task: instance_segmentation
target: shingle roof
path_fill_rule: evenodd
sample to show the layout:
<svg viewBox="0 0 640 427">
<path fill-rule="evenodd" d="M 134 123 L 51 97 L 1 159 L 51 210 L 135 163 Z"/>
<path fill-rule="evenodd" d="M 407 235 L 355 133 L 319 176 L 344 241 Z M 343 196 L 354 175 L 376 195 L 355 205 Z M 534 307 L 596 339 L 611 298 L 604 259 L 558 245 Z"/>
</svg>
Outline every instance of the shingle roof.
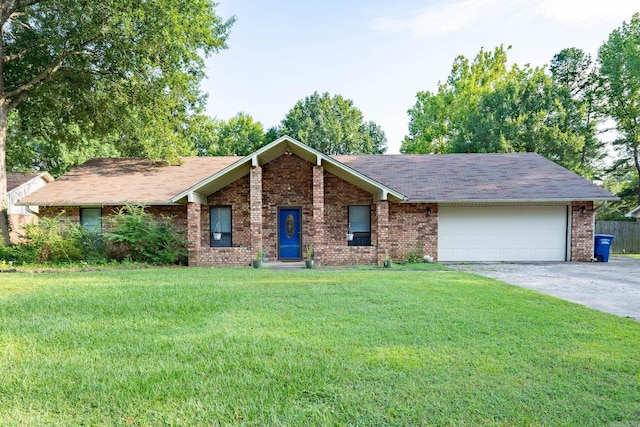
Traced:
<svg viewBox="0 0 640 427">
<path fill-rule="evenodd" d="M 454 202 L 521 201 L 617 200 L 609 192 L 535 153 L 513 154 L 396 155 L 331 156 L 336 160 L 377 182 L 404 195 L 408 201 Z M 24 198 L 20 203 L 34 205 L 119 205 L 127 203 L 172 204 L 171 199 L 243 158 L 235 157 L 185 157 L 181 166 L 156 165 L 145 159 L 92 159 L 77 167 L 40 190 Z"/>
<path fill-rule="evenodd" d="M 155 164 L 146 159 L 103 158 L 90 160 L 76 167 L 42 189 L 31 194 L 20 201 L 21 204 L 70 206 L 81 205 L 120 205 L 128 203 L 161 204 L 171 204 L 170 199 L 184 189 L 188 188 L 242 158 L 240 157 L 183 157 L 183 164 L 179 166 L 171 166 Z"/>
<path fill-rule="evenodd" d="M 503 153 L 499 154 L 399 155 L 332 156 L 337 160 L 390 187 L 405 195 L 409 201 L 428 201 L 447 202 L 472 201 L 611 200 L 618 199 L 607 191 L 574 173 L 535 153 Z"/>
</svg>

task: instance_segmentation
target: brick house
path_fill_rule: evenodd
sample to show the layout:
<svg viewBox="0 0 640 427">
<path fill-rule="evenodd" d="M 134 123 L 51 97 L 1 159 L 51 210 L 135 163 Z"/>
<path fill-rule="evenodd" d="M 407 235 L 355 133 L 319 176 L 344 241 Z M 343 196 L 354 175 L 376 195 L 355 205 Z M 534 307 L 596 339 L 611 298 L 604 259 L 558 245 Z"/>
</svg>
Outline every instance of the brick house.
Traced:
<svg viewBox="0 0 640 427">
<path fill-rule="evenodd" d="M 618 199 L 602 188 L 536 154 L 369 155 L 351 156 L 327 156 L 285 135 L 245 157 L 186 157 L 180 166 L 155 165 L 143 159 L 93 159 L 76 168 L 41 190 L 23 199 L 21 203 L 40 205 L 42 215 L 53 215 L 64 211 L 65 218 L 95 229 L 101 227 L 101 219 L 126 203 L 145 204 L 151 212 L 173 215 L 178 226 L 186 230 L 189 244 L 189 266 L 247 265 L 260 250 L 271 260 L 301 260 L 310 245 L 317 263 L 322 265 L 379 264 L 387 257 L 404 260 L 411 251 L 442 261 L 590 261 L 593 253 L 594 210 L 599 202 Z"/>
</svg>

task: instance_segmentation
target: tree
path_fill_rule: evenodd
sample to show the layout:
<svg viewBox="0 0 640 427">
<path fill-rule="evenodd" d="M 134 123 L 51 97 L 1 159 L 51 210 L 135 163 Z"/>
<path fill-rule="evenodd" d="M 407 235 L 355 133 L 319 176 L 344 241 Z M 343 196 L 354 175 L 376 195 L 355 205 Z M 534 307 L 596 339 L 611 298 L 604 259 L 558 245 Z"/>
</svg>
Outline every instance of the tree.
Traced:
<svg viewBox="0 0 640 427">
<path fill-rule="evenodd" d="M 582 137 L 584 141 L 580 161 L 580 168 L 584 176 L 592 176 L 605 156 L 604 142 L 597 138 L 597 129 L 601 122 L 601 116 L 598 111 L 597 76 L 591 56 L 577 48 L 568 48 L 561 51 L 553 57 L 549 68 L 554 85 L 556 98 L 562 107 L 564 114 L 557 119 L 567 129 L 571 129 L 573 133 Z"/>
<path fill-rule="evenodd" d="M 156 0 L 132 2 L 125 0 L 100 1 L 96 0 L 3 0 L 0 4 L 0 148 L 0 208 L 6 196 L 6 158 L 7 136 L 18 135 L 8 132 L 10 123 L 16 123 L 39 143 L 60 144 L 63 140 L 69 149 L 74 149 L 97 139 L 107 141 L 123 154 L 171 158 L 190 150 L 186 136 L 190 129 L 188 122 L 192 115 L 202 110 L 205 98 L 200 94 L 199 83 L 204 75 L 203 55 L 209 55 L 223 48 L 233 19 L 224 21 L 215 14 L 215 4 L 208 0 Z"/>
<path fill-rule="evenodd" d="M 633 169 L 635 177 L 635 198 L 636 204 L 640 204 L 640 137 L 640 13 L 635 13 L 629 23 L 625 22 L 611 33 L 608 39 L 601 47 L 598 55 L 600 82 L 599 90 L 603 101 L 603 111 L 614 120 L 620 136 L 612 143 L 620 155 L 620 160 L 614 165 L 614 169 Z"/>
<path fill-rule="evenodd" d="M 386 152 L 386 137 L 380 126 L 371 121 L 365 122 L 361 111 L 354 106 L 353 101 L 338 95 L 332 97 L 326 92 L 321 95 L 317 92 L 298 102 L 288 113 L 277 130 L 277 134 L 281 136 L 286 134 L 326 154 L 380 154 Z M 273 136 L 273 131 L 269 130 L 268 135 Z"/>
<path fill-rule="evenodd" d="M 409 132 L 402 144 L 401 151 L 405 153 L 505 152 L 536 152 L 574 170 L 580 170 L 580 160 L 585 138 L 567 123 L 568 112 L 562 102 L 558 101 L 553 81 L 542 68 L 529 66 L 507 65 L 507 49 L 501 46 L 490 52 L 481 49 L 472 62 L 460 55 L 454 62 L 451 73 L 446 83 L 440 83 L 436 93 L 421 92 L 416 95 L 417 102 L 409 112 L 410 117 Z"/>
<path fill-rule="evenodd" d="M 450 75 L 445 83 L 439 83 L 437 93 L 420 92 L 416 95 L 417 101 L 413 108 L 408 111 L 410 118 L 409 135 L 405 137 L 401 149 L 403 153 L 437 153 L 454 152 L 463 145 L 471 142 L 472 137 L 465 125 L 471 113 L 477 115 L 480 101 L 484 94 L 492 91 L 499 80 L 504 78 L 507 72 L 507 58 L 506 51 L 501 45 L 492 52 L 486 52 L 482 48 L 472 63 L 462 55 L 457 57 L 454 61 Z M 455 150 L 451 147 L 455 144 L 459 147 Z M 472 146 L 465 151 L 474 150 Z"/>
<path fill-rule="evenodd" d="M 242 112 L 231 118 L 228 122 L 222 121 L 213 122 L 211 130 L 211 139 L 197 146 L 198 150 L 198 155 L 205 156 L 222 156 L 237 155 L 242 156 L 247 155 L 264 145 L 266 143 L 264 129 L 260 122 L 255 122 L 251 116 Z"/>
</svg>

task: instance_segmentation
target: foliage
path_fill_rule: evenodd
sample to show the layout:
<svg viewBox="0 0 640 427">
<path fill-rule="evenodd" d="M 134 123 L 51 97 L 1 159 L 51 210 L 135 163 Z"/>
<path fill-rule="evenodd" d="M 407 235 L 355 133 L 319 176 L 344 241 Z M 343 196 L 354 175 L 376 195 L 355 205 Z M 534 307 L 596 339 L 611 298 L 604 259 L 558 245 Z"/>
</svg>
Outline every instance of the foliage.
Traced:
<svg viewBox="0 0 640 427">
<path fill-rule="evenodd" d="M 183 261 L 187 254 L 187 245 L 183 232 L 178 231 L 174 225 L 171 217 L 162 216 L 158 217 L 148 212 L 144 206 L 136 205 L 126 205 L 119 209 L 115 215 L 105 218 L 106 228 L 112 230 L 103 234 L 108 241 L 112 255 L 117 257 L 119 252 L 124 254 L 133 261 L 155 264 L 175 264 Z"/>
<path fill-rule="evenodd" d="M 77 224 L 60 222 L 60 216 L 52 218 L 41 218 L 37 224 L 29 224 L 24 226 L 23 243 L 6 246 L 0 245 L 0 259 L 18 264 L 50 262 L 54 263 L 83 261 L 97 263 L 105 261 L 104 245 L 99 235 L 85 231 L 83 227 Z"/>
<path fill-rule="evenodd" d="M 588 126 L 577 128 L 571 116 L 582 110 L 575 106 L 569 93 L 563 93 L 564 99 L 560 96 L 559 86 L 540 68 L 512 66 L 507 66 L 507 50 L 500 46 L 492 52 L 481 50 L 472 62 L 463 56 L 456 58 L 446 83 L 440 83 L 436 93 L 420 92 L 416 96 L 417 102 L 409 112 L 410 117 L 409 132 L 402 145 L 401 152 L 408 153 L 506 152 L 536 152 L 570 169 L 577 171 L 590 170 L 594 160 L 583 155 L 586 137 L 593 137 L 595 126 L 593 120 Z"/>
<path fill-rule="evenodd" d="M 191 153 L 190 138 L 192 115 L 203 110 L 205 98 L 200 92 L 199 84 L 204 75 L 204 57 L 224 48 L 233 19 L 224 21 L 215 14 L 215 3 L 211 0 L 163 0 L 143 1 L 57 0 L 53 2 L 5 0 L 0 8 L 0 26 L 2 33 L 0 49 L 0 180 L 0 200 L 4 200 L 6 192 L 6 137 L 20 135 L 54 145 L 64 144 L 67 152 L 74 152 L 86 144 L 110 143 L 123 155 L 176 160 L 178 155 Z M 35 149 L 36 156 L 12 156 L 21 160 L 15 164 L 26 165 L 26 157 L 45 157 L 40 150 Z M 16 114 L 11 123 L 18 123 L 19 132 L 7 132 L 10 115 Z M 9 144 L 13 148 L 20 142 Z"/>
<path fill-rule="evenodd" d="M 89 138 L 81 135 L 81 129 L 77 126 L 72 124 L 62 133 L 66 135 L 73 134 L 73 138 L 69 139 L 65 137 L 60 140 L 52 135 L 44 137 L 36 134 L 31 130 L 25 127 L 26 123 L 21 123 L 18 112 L 14 112 L 11 116 L 9 130 L 10 134 L 7 139 L 7 170 L 27 173 L 36 170 L 46 170 L 55 177 L 62 175 L 75 166 L 91 158 L 98 157 L 118 157 L 122 154 L 115 148 L 115 141 L 110 141 L 104 138 Z"/>
<path fill-rule="evenodd" d="M 272 136 L 288 135 L 313 148 L 326 154 L 380 154 L 386 152 L 386 135 L 379 125 L 371 121 L 365 122 L 362 112 L 354 106 L 353 101 L 338 95 L 332 97 L 326 92 L 321 95 L 316 92 L 302 100 L 298 101 L 282 121 L 280 127 L 267 133 L 269 139 L 276 139 Z"/>
<path fill-rule="evenodd" d="M 551 73 L 555 102 L 560 107 L 555 109 L 557 116 L 551 120 L 561 127 L 582 140 L 582 148 L 579 160 L 574 170 L 588 178 L 595 178 L 597 174 L 603 172 L 599 168 L 606 156 L 605 143 L 597 137 L 599 131 L 597 126 L 601 126 L 604 118 L 600 112 L 597 88 L 598 81 L 597 73 L 590 55 L 577 48 L 568 48 L 561 51 L 553 57 L 549 69 Z"/>
<path fill-rule="evenodd" d="M 196 144 L 197 152 L 199 156 L 229 156 L 233 155 L 244 156 L 249 154 L 261 147 L 266 143 L 265 134 L 262 124 L 253 120 L 252 116 L 241 112 L 227 121 L 212 121 L 208 131 L 209 139 L 204 139 Z"/>
<path fill-rule="evenodd" d="M 423 261 L 421 253 L 420 253 L 416 251 L 410 251 L 407 255 L 406 259 L 405 259 L 404 263 L 411 264 L 421 263 Z"/>
<path fill-rule="evenodd" d="M 5 425 L 371 425 L 637 425 L 640 324 L 633 320 L 613 316 L 478 276 L 453 272 L 399 272 L 391 270 L 333 272 L 310 270 L 280 272 L 263 269 L 215 269 L 205 268 L 10 275 L 11 280 L 0 280 L 0 370 L 0 417 Z"/>
<path fill-rule="evenodd" d="M 633 170 L 635 188 L 634 201 L 636 205 L 640 204 L 640 155 L 640 13 L 635 13 L 629 23 L 625 22 L 611 33 L 608 39 L 601 47 L 598 55 L 600 80 L 599 93 L 603 101 L 602 106 L 604 112 L 615 121 L 616 126 L 619 136 L 612 144 L 620 156 L 620 160 L 615 163 L 613 169 L 622 171 Z"/>
</svg>

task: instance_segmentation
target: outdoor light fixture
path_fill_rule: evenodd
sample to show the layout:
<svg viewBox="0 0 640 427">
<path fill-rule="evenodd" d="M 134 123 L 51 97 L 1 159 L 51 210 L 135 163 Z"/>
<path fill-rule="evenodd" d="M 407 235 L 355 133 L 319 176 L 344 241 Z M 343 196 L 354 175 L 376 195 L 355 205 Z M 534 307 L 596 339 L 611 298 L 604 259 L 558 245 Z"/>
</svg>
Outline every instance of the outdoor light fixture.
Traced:
<svg viewBox="0 0 640 427">
<path fill-rule="evenodd" d="M 580 211 L 582 215 L 585 215 L 587 213 L 587 209 L 585 205 L 583 205 L 580 207 Z"/>
<path fill-rule="evenodd" d="M 426 214 L 427 216 L 431 216 L 432 212 L 431 207 L 427 207 L 426 210 Z"/>
</svg>

